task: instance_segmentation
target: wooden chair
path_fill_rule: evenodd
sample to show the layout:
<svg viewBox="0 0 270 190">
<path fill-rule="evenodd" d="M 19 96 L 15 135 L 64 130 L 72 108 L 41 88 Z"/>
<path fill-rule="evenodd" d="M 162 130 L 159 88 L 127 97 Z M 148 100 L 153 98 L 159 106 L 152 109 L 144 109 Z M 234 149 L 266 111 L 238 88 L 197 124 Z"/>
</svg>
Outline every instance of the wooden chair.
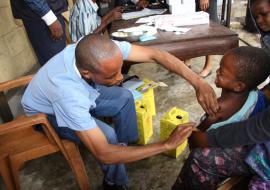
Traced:
<svg viewBox="0 0 270 190">
<path fill-rule="evenodd" d="M 9 190 L 20 190 L 19 171 L 21 169 L 25 162 L 37 158 L 60 151 L 64 156 L 70 166 L 81 189 L 84 190 L 89 189 L 88 177 L 78 148 L 73 142 L 66 140 L 61 140 L 56 133 L 48 121 L 45 114 L 38 114 L 29 117 L 25 115 L 20 116 L 13 120 L 0 125 L 0 174 L 3 178 L 5 184 Z M 21 78 L 5 82 L 0 84 L 0 92 L 2 93 L 8 90 L 27 85 L 33 77 L 31 76 L 21 77 Z M 36 131 L 33 127 L 38 124 L 41 126 L 45 134 Z M 12 113 L 9 109 L 6 111 Z"/>
<path fill-rule="evenodd" d="M 250 179 L 249 177 L 239 176 L 235 176 L 233 177 L 232 177 L 222 183 L 217 189 L 218 190 L 241 190 L 239 189 L 244 190 L 248 190 L 248 184 Z"/>
</svg>

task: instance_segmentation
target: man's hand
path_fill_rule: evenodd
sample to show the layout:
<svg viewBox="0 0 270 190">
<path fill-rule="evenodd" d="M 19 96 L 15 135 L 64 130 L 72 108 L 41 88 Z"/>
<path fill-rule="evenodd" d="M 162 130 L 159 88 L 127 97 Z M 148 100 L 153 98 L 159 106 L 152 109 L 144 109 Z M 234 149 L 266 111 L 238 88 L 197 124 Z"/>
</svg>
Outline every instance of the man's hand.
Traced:
<svg viewBox="0 0 270 190">
<path fill-rule="evenodd" d="M 136 5 L 137 8 L 145 8 L 149 5 L 149 1 L 147 0 L 139 0 L 137 4 Z"/>
<path fill-rule="evenodd" d="M 61 39 L 64 32 L 63 33 L 63 29 L 62 26 L 58 20 L 57 20 L 50 25 L 49 26 L 49 27 L 51 34 L 52 39 L 56 41 Z"/>
<path fill-rule="evenodd" d="M 171 150 L 176 148 L 184 142 L 191 134 L 194 130 L 198 130 L 195 128 L 194 129 L 195 123 L 187 123 L 185 124 L 179 125 L 172 133 L 168 139 L 164 142 L 167 150 Z"/>
<path fill-rule="evenodd" d="M 196 90 L 196 95 L 199 103 L 206 112 L 210 115 L 211 115 L 215 114 L 218 110 L 219 107 L 218 104 L 216 95 L 213 89 L 207 82 L 202 79 L 201 78 L 199 86 L 195 88 Z"/>
<path fill-rule="evenodd" d="M 112 23 L 112 21 L 123 19 L 122 18 L 123 7 L 119 6 L 111 10 L 108 14 L 108 17 Z"/>
<path fill-rule="evenodd" d="M 202 11 L 206 11 L 209 7 L 209 0 L 200 0 L 200 8 Z"/>
</svg>

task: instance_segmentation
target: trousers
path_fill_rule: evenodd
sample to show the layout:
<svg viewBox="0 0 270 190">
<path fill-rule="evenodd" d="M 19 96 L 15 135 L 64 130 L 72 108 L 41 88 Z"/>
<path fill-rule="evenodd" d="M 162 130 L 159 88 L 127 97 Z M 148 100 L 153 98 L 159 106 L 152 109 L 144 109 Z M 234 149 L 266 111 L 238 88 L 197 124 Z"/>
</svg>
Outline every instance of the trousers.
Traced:
<svg viewBox="0 0 270 190">
<path fill-rule="evenodd" d="M 111 87 L 101 86 L 99 84 L 99 91 L 100 95 L 96 101 L 96 108 L 90 111 L 91 115 L 95 117 L 101 116 L 106 117 L 110 117 L 113 119 L 114 127 L 112 127 L 101 120 L 94 118 L 98 126 L 102 131 L 110 144 L 127 144 L 138 140 L 138 130 L 134 100 L 132 95 L 129 91 L 124 88 L 115 86 Z M 128 178 L 126 173 L 124 164 L 113 164 L 107 165 L 101 163 L 101 168 L 104 174 L 104 178 L 105 180 L 118 185 L 123 185 L 128 183 Z M 67 139 L 79 144 L 81 144 L 80 140 L 74 131 L 69 128 L 65 127 L 58 127 L 55 116 L 48 115 L 48 119 L 56 131 L 60 138 Z"/>
<path fill-rule="evenodd" d="M 49 28 L 43 20 L 35 20 L 31 21 L 27 20 L 23 20 L 23 23 L 30 42 L 31 42 L 32 45 L 39 62 L 41 66 L 45 64 L 48 60 L 61 51 L 66 47 L 66 40 L 65 25 L 64 18 L 60 15 L 58 15 L 57 18 L 60 23 L 61 23 L 63 30 L 63 35 L 61 39 L 57 41 L 54 41 L 51 36 L 51 32 L 50 32 Z"/>
</svg>

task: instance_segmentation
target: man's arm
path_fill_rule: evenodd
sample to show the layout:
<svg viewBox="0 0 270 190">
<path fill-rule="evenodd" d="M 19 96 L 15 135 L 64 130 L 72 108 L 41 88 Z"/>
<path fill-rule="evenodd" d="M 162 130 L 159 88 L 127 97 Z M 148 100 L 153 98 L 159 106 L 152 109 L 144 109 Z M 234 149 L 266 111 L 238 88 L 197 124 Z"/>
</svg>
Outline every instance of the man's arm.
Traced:
<svg viewBox="0 0 270 190">
<path fill-rule="evenodd" d="M 230 147 L 234 147 L 252 144 L 266 142 L 266 141 L 270 141 L 270 108 L 269 106 L 266 110 L 249 119 L 244 121 L 226 125 L 221 127 L 217 129 L 211 130 L 206 133 L 206 138 L 209 145 L 209 146 L 214 147 L 220 147 L 225 148 Z"/>
<path fill-rule="evenodd" d="M 107 25 L 116 20 L 120 20 L 122 17 L 123 7 L 118 6 L 118 7 L 115 8 L 108 13 L 104 16 L 103 16 L 101 20 L 101 24 L 92 32 L 94 33 L 99 33 L 104 32 L 105 28 L 106 30 Z"/>
<path fill-rule="evenodd" d="M 182 61 L 178 59 L 174 56 L 164 51 L 152 48 L 149 48 L 140 46 L 132 45 L 131 50 L 127 59 L 127 60 L 137 62 L 153 63 L 157 63 L 161 65 L 168 70 L 177 74 L 185 79 L 193 86 L 196 91 L 198 101 L 206 112 L 211 115 L 217 112 L 218 106 L 216 95 L 214 91 L 210 85 L 195 73 L 186 66 Z"/>
<path fill-rule="evenodd" d="M 63 30 L 62 26 L 55 15 L 50 8 L 46 0 L 24 0 L 25 2 L 29 7 L 29 8 L 37 14 L 39 15 L 49 28 L 53 39 L 55 40 L 59 40 L 62 36 L 63 34 Z"/>
<path fill-rule="evenodd" d="M 113 145 L 108 143 L 104 135 L 101 130 L 97 127 L 93 129 L 85 131 L 75 132 L 87 148 L 94 154 L 97 159 L 103 163 L 107 164 L 126 163 L 135 161 L 139 160 L 161 153 L 165 151 L 174 149 L 185 141 L 189 137 L 192 132 L 194 123 L 189 123 L 176 128 L 169 138 L 164 142 L 142 146 L 127 146 Z"/>
</svg>

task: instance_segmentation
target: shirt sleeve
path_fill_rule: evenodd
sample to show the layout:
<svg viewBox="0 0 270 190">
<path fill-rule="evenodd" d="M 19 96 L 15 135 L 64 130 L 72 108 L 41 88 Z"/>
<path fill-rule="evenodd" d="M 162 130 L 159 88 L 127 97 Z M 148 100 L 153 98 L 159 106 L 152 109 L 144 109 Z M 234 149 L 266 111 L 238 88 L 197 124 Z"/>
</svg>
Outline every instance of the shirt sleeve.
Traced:
<svg viewBox="0 0 270 190">
<path fill-rule="evenodd" d="M 92 6 L 86 6 L 90 4 L 86 4 L 82 1 L 77 1 L 73 7 L 71 11 L 70 17 L 69 28 L 71 36 L 73 42 L 77 42 L 80 38 L 85 36 L 93 32 L 101 23 L 101 19 L 98 15 L 97 13 Z"/>
<path fill-rule="evenodd" d="M 51 25 L 57 18 L 53 12 L 51 10 L 46 0 L 24 0 L 25 2 L 29 7 L 29 8 L 41 17 L 47 25 Z"/>
<path fill-rule="evenodd" d="M 117 41 L 113 40 L 120 49 L 121 52 L 123 57 L 123 60 L 126 60 L 128 57 L 131 50 L 131 44 L 129 42 L 123 41 L 119 42 L 121 41 Z"/>
<path fill-rule="evenodd" d="M 240 122 L 225 125 L 217 129 L 211 130 L 206 133 L 209 146 L 214 147 L 218 147 L 227 148 L 247 145 L 260 143 L 268 141 L 270 141 L 270 107 L 267 108 L 267 109 L 253 117 L 247 120 Z"/>
<path fill-rule="evenodd" d="M 97 127 L 97 125 L 94 118 L 93 118 L 89 112 L 90 109 L 92 105 L 91 101 L 86 98 L 81 97 L 79 98 L 65 98 L 57 101 L 53 103 L 53 109 L 56 117 L 57 123 L 59 127 L 67 127 L 76 131 L 82 131 L 91 129 Z"/>
</svg>

